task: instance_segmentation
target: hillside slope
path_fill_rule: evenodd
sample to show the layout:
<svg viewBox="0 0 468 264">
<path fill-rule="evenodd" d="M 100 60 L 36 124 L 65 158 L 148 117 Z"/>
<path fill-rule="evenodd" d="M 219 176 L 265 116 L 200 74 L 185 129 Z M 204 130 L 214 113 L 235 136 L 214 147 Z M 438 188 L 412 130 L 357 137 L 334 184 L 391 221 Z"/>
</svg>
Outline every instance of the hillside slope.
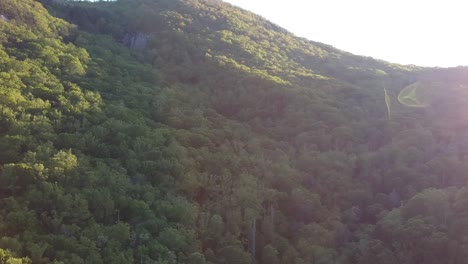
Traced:
<svg viewBox="0 0 468 264">
<path fill-rule="evenodd" d="M 1 138 L 0 247 L 18 257 L 28 257 L 35 263 L 345 263 L 465 263 L 467 206 L 466 167 L 468 119 L 464 115 L 468 83 L 466 69 L 429 69 L 398 65 L 350 54 L 326 45 L 298 38 L 260 17 L 217 0 L 125 0 L 95 3 L 42 0 L 49 12 L 34 0 L 2 0 L 0 4 L 0 37 L 2 62 L 0 69 Z M 424 103 L 424 107 L 411 107 L 398 102 L 402 99 Z M 418 89 L 410 89 L 398 98 L 400 91 L 416 82 Z"/>
</svg>

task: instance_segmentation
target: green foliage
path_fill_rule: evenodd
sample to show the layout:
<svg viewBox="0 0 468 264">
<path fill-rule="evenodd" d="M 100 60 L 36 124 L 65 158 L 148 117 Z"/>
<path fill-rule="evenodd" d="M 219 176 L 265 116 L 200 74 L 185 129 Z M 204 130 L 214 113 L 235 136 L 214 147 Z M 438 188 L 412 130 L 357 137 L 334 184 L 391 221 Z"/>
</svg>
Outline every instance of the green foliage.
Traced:
<svg viewBox="0 0 468 264">
<path fill-rule="evenodd" d="M 3 264 L 28 264 L 32 263 L 30 259 L 26 258 L 14 258 L 8 250 L 6 250 L 0 249 L 0 263 Z"/>
<path fill-rule="evenodd" d="M 0 13 L 8 18 L 0 22 L 0 247 L 6 263 L 31 263 L 15 256 L 26 256 L 34 263 L 298 263 L 466 263 L 468 219 L 467 191 L 465 186 L 468 143 L 465 132 L 468 127 L 466 87 L 468 80 L 465 68 L 445 70 L 402 66 L 353 55 L 323 44 L 300 39 L 260 17 L 219 1 L 193 0 L 121 0 L 116 2 L 44 1 L 49 11 L 33 0 L 5 0 L 0 3 Z M 390 95 L 399 93 L 399 101 L 407 105 L 425 105 L 421 110 L 392 104 Z"/>
</svg>

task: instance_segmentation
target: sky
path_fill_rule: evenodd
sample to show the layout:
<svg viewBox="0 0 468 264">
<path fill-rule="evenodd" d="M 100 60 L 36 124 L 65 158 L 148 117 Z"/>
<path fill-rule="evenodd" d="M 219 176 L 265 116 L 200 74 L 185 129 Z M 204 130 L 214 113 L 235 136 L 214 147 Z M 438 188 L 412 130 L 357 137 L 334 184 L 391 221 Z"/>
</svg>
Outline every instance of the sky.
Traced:
<svg viewBox="0 0 468 264">
<path fill-rule="evenodd" d="M 335 47 L 355 54 L 368 56 L 396 63 L 425 66 L 453 67 L 468 64 L 468 1 L 459 0 L 324 0 L 223 0 L 258 14 L 299 36 L 315 41 L 325 43 Z"/>
</svg>

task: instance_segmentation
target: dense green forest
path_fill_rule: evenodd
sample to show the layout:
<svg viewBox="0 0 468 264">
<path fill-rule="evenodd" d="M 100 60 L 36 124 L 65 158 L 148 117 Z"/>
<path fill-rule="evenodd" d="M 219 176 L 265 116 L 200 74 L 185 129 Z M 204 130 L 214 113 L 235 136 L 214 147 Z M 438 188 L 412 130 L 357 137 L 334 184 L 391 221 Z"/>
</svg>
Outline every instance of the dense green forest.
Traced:
<svg viewBox="0 0 468 264">
<path fill-rule="evenodd" d="M 0 0 L 0 264 L 42 263 L 69 264 L 107 263 L 210 264 L 363 264 L 468 263 L 468 138 L 468 68 L 427 68 L 400 65 L 350 54 L 327 45 L 299 38 L 258 16 L 218 0 L 122 0 L 107 2 L 92 2 L 57 0 Z"/>
</svg>

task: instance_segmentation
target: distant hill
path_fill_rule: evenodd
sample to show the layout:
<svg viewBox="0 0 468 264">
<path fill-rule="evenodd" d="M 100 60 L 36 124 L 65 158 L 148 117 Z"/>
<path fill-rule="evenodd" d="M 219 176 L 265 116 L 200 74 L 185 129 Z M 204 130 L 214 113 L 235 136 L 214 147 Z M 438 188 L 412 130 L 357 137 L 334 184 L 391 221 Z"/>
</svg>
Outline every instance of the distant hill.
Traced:
<svg viewBox="0 0 468 264">
<path fill-rule="evenodd" d="M 0 263 L 149 263 L 226 264 L 425 263 L 467 263 L 468 190 L 465 185 L 468 153 L 468 92 L 468 69 L 462 67 L 447 69 L 406 66 L 351 54 L 328 45 L 299 38 L 261 17 L 218 0 L 122 0 L 108 2 L 1 0 L 0 9 Z"/>
</svg>

